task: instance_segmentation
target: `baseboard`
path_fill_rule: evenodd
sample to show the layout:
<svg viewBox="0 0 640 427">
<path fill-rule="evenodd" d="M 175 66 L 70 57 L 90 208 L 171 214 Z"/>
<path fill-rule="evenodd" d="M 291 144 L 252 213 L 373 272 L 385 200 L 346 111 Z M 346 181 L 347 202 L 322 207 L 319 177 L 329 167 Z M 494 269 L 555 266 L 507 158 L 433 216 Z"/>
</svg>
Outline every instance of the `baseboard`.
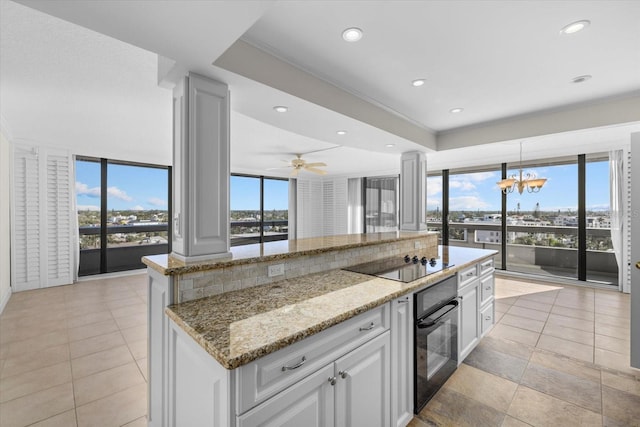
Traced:
<svg viewBox="0 0 640 427">
<path fill-rule="evenodd" d="M 515 272 L 496 269 L 495 272 L 495 276 L 498 277 L 514 278 L 521 279 L 525 281 L 536 282 L 541 282 L 553 284 L 559 284 L 576 286 L 615 291 L 619 291 L 618 286 L 616 285 L 611 285 L 590 281 L 580 281 L 576 279 L 554 276 L 535 275 L 535 274 Z"/>
<path fill-rule="evenodd" d="M 6 306 L 7 305 L 12 294 L 12 289 L 13 288 L 9 287 L 8 291 L 4 297 L 0 301 L 0 314 L 3 312 Z"/>
<path fill-rule="evenodd" d="M 143 269 L 129 270 L 118 272 L 99 274 L 86 276 L 82 276 L 77 278 L 76 283 L 113 278 L 124 277 L 142 274 L 146 273 L 148 269 L 144 268 Z"/>
</svg>

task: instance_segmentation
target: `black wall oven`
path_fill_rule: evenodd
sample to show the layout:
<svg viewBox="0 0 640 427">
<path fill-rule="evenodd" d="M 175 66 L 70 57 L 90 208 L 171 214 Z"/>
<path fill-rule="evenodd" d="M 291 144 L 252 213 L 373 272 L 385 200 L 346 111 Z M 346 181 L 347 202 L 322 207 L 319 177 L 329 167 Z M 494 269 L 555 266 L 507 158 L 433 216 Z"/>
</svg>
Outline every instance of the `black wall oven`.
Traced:
<svg viewBox="0 0 640 427">
<path fill-rule="evenodd" d="M 457 276 L 452 276 L 414 294 L 414 301 L 415 324 L 414 331 L 414 411 L 417 415 L 420 411 L 457 368 L 458 356 L 457 340 L 458 320 Z"/>
</svg>

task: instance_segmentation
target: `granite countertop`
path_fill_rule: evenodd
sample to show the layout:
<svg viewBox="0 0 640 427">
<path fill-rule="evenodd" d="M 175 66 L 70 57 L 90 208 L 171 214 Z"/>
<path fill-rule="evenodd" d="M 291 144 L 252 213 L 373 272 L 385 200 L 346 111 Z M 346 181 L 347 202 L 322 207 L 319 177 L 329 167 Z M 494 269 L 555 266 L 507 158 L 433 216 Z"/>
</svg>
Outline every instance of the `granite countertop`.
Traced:
<svg viewBox="0 0 640 427">
<path fill-rule="evenodd" d="M 285 347 L 366 311 L 406 294 L 424 287 L 491 256 L 495 255 L 498 251 L 467 248 L 439 246 L 439 257 L 447 257 L 455 266 L 445 271 L 433 274 L 409 283 L 404 283 L 342 270 L 333 270 L 261 286 L 226 293 L 170 306 L 166 310 L 166 314 L 225 368 L 234 369 Z"/>
<path fill-rule="evenodd" d="M 353 234 L 278 241 L 256 244 L 237 246 L 229 248 L 232 255 L 228 258 L 188 264 L 166 254 L 160 255 L 145 256 L 142 260 L 144 264 L 164 275 L 177 275 L 209 270 L 250 263 L 277 260 L 283 260 L 288 258 L 346 249 L 413 239 L 432 234 L 434 232 L 386 232 L 379 233 Z"/>
</svg>

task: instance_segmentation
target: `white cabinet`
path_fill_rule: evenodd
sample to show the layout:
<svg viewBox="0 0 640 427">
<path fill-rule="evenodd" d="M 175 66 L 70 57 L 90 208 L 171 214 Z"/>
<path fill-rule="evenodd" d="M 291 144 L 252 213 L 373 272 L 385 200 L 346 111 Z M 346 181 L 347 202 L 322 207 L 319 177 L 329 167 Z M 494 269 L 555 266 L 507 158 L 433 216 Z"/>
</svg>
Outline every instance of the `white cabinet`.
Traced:
<svg viewBox="0 0 640 427">
<path fill-rule="evenodd" d="M 404 427 L 412 420 L 413 416 L 413 304 L 411 296 L 407 295 L 392 301 L 391 306 L 391 426 L 398 427 Z"/>
<path fill-rule="evenodd" d="M 464 359 L 473 349 L 479 340 L 478 313 L 479 306 L 478 301 L 478 288 L 479 282 L 476 280 L 459 290 L 460 304 L 460 317 L 459 340 L 459 355 L 458 362 L 461 363 Z"/>
<path fill-rule="evenodd" d="M 482 337 L 490 331 L 494 324 L 494 300 L 495 290 L 494 271 L 495 271 L 493 257 L 478 264 L 479 278 L 480 300 L 479 315 L 480 337 Z"/>
<path fill-rule="evenodd" d="M 385 427 L 389 425 L 390 390 L 390 333 L 386 332 L 320 369 L 251 410 L 239 416 L 237 423 L 238 427 L 277 426 L 296 426 L 377 427 Z"/>
<path fill-rule="evenodd" d="M 330 364 L 310 375 L 261 405 L 238 417 L 238 427 L 277 426 L 290 426 L 329 427 L 334 426 L 334 387 L 331 383 L 336 381 L 334 377 L 334 365 Z"/>
<path fill-rule="evenodd" d="M 458 280 L 458 294 L 461 299 L 460 306 L 459 351 L 458 364 L 460 364 L 475 347 L 483 336 L 491 329 L 494 323 L 494 270 L 493 257 L 459 272 Z"/>
<path fill-rule="evenodd" d="M 358 315 L 328 329 L 254 361 L 235 370 L 235 380 L 238 385 L 236 413 L 242 414 L 311 374 L 324 366 L 388 330 L 390 326 L 389 315 L 389 304 L 381 306 Z"/>
<path fill-rule="evenodd" d="M 335 363 L 336 383 L 335 418 L 337 427 L 385 427 L 389 425 L 390 419 L 390 333 L 386 332 L 339 359 Z"/>
</svg>

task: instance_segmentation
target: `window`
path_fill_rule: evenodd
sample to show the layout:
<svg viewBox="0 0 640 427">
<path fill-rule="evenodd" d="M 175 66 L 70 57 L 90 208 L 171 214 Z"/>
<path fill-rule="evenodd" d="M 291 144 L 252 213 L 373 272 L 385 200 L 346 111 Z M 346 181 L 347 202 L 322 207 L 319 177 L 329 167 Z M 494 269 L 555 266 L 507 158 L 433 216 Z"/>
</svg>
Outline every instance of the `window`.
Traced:
<svg viewBox="0 0 640 427">
<path fill-rule="evenodd" d="M 397 231 L 399 226 L 398 221 L 398 191 L 399 177 L 376 177 L 365 179 L 365 220 L 367 233 L 380 232 Z"/>
<path fill-rule="evenodd" d="M 169 217 L 169 191 L 170 167 L 128 163 L 104 159 L 78 158 L 76 162 L 76 194 L 80 241 L 80 253 L 79 276 L 144 268 L 140 259 L 144 256 L 170 252 Z"/>
<path fill-rule="evenodd" d="M 502 196 L 496 184 L 502 174 L 496 169 L 491 169 L 435 174 L 427 177 L 427 220 L 429 229 L 441 231 L 447 224 L 438 219 L 438 206 L 443 205 L 442 218 L 449 218 L 449 245 L 488 248 L 497 250 L 496 267 L 511 271 L 539 275 L 571 278 L 609 284 L 617 284 L 618 271 L 611 240 L 609 204 L 610 192 L 608 156 L 602 154 L 529 162 L 522 166 L 523 174 L 532 173 L 548 179 L 539 193 L 530 193 L 525 189 L 521 195 L 517 190 L 506 196 L 506 206 L 502 207 Z M 449 200 L 442 200 L 442 176 L 448 176 Z M 507 176 L 516 175 L 519 179 L 520 167 L 518 163 L 507 168 Z M 579 194 L 584 186 L 585 199 L 581 202 Z M 584 164 L 584 179 L 581 171 Z M 507 227 L 505 236 L 502 227 Z"/>
<path fill-rule="evenodd" d="M 610 203 L 610 183 L 608 158 L 604 158 L 596 156 L 590 156 L 586 158 L 585 173 L 585 183 L 586 195 L 585 199 L 586 211 L 586 234 L 587 280 L 598 282 L 618 284 L 618 267 L 613 255 L 613 244 L 611 238 Z"/>
<path fill-rule="evenodd" d="M 521 195 L 516 191 L 507 195 L 507 231 L 508 259 L 507 270 L 540 275 L 577 278 L 578 252 L 578 168 L 576 159 L 570 162 L 556 163 L 539 163 L 523 166 L 523 173 L 532 173 L 539 177 L 547 177 L 547 182 L 539 193 L 530 193 L 525 189 Z M 515 168 L 508 171 L 508 176 L 519 175 L 519 169 Z"/>
<path fill-rule="evenodd" d="M 258 176 L 238 175 L 232 175 L 230 182 L 230 240 L 232 246 L 280 240 L 286 240 L 288 236 L 288 192 L 289 184 L 287 179 L 270 178 Z"/>
<path fill-rule="evenodd" d="M 438 232 L 439 238 L 441 238 L 442 224 L 442 210 L 443 206 L 442 183 L 442 174 L 435 174 L 427 177 L 426 184 L 426 222 L 428 231 Z"/>
<path fill-rule="evenodd" d="M 485 170 L 477 170 L 461 172 L 452 172 L 449 176 L 449 244 L 454 246 L 461 245 L 479 248 L 497 250 L 501 252 L 500 238 L 496 237 L 501 231 L 501 194 L 495 183 L 500 180 L 501 174 L 498 168 Z M 496 267 L 500 267 L 500 253 L 495 257 Z"/>
</svg>

